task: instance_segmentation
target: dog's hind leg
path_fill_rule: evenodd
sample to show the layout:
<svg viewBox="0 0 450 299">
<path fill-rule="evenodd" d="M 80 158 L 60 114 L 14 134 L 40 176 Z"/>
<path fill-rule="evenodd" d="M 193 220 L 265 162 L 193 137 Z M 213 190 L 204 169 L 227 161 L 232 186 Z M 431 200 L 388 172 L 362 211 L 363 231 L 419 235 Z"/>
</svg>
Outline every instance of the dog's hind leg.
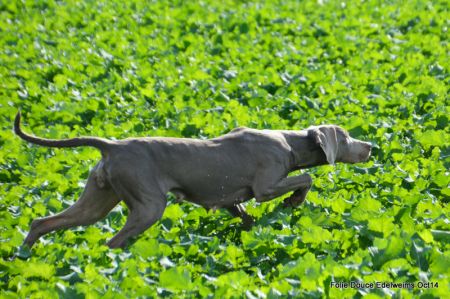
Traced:
<svg viewBox="0 0 450 299">
<path fill-rule="evenodd" d="M 165 203 L 160 202 L 156 203 L 156 202 L 148 205 L 136 206 L 130 210 L 127 220 L 124 226 L 107 244 L 110 248 L 123 248 L 127 243 L 129 239 L 138 235 L 143 232 L 151 226 L 162 217 L 163 212 L 165 208 Z"/>
<path fill-rule="evenodd" d="M 122 176 L 121 179 L 112 180 L 112 183 L 116 192 L 120 195 L 129 209 L 129 212 L 127 220 L 124 226 L 107 244 L 111 248 L 124 248 L 129 239 L 138 235 L 147 229 L 161 218 L 165 209 L 167 202 L 165 194 L 159 191 L 155 184 L 147 183 L 144 185 L 139 185 L 139 180 L 133 180 L 126 176 Z"/>
<path fill-rule="evenodd" d="M 101 167 L 96 166 L 90 174 L 83 192 L 79 199 L 72 206 L 60 213 L 53 216 L 37 219 L 32 222 L 30 231 L 24 241 L 24 245 L 31 247 L 41 236 L 55 230 L 64 229 L 81 225 L 86 225 L 93 224 L 107 215 L 120 201 L 109 184 L 105 180 Z"/>
</svg>

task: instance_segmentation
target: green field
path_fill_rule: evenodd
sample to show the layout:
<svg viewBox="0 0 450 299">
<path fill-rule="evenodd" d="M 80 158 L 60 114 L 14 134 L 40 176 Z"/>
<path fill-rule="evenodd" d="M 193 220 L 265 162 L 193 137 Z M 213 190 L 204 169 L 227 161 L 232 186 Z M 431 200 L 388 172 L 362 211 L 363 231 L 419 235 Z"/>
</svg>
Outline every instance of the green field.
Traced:
<svg viewBox="0 0 450 299">
<path fill-rule="evenodd" d="M 450 214 L 449 45 L 450 14 L 447 1 L 229 1 L 17 1 L 0 1 L 0 278 L 0 298 L 203 298 L 443 298 L 450 294 Z M 50 149 L 28 144 L 12 133 L 12 120 L 20 107 L 24 120 L 24 130 L 50 139 L 92 135 L 118 139 L 136 136 L 216 137 L 238 126 L 266 129 L 304 129 L 311 125 L 333 123 L 348 129 L 352 136 L 375 144 L 370 162 L 351 165 L 324 166 L 308 170 L 315 181 L 305 203 L 296 209 L 281 209 L 282 197 L 261 205 L 251 201 L 245 205 L 257 224 L 249 231 L 242 230 L 240 221 L 223 210 L 209 211 L 189 203 L 169 204 L 162 219 L 125 250 L 111 250 L 104 245 L 124 224 L 128 210 L 122 204 L 98 224 L 45 235 L 30 252 L 20 246 L 33 219 L 57 213 L 77 200 L 89 172 L 101 155 L 91 148 Z M 414 283 L 414 288 L 335 288 L 331 282 L 370 282 Z"/>
</svg>

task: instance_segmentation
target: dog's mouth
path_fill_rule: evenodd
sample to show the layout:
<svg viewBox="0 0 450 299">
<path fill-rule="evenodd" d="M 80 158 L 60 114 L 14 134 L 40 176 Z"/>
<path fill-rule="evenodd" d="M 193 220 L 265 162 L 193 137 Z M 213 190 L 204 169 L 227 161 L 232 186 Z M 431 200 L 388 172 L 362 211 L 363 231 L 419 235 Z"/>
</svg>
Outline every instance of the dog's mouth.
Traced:
<svg viewBox="0 0 450 299">
<path fill-rule="evenodd" d="M 361 162 L 367 162 L 369 159 L 371 155 L 371 149 L 368 149 L 366 153 L 361 154 L 359 157 Z"/>
<path fill-rule="evenodd" d="M 359 153 L 355 156 L 356 160 L 354 163 L 365 162 L 367 162 L 369 159 L 371 155 L 371 151 L 372 147 L 370 143 L 362 142 L 364 143 L 360 143 Z"/>
<path fill-rule="evenodd" d="M 371 153 L 371 151 L 369 150 L 366 156 L 363 158 L 363 162 L 367 162 L 369 160 Z"/>
</svg>

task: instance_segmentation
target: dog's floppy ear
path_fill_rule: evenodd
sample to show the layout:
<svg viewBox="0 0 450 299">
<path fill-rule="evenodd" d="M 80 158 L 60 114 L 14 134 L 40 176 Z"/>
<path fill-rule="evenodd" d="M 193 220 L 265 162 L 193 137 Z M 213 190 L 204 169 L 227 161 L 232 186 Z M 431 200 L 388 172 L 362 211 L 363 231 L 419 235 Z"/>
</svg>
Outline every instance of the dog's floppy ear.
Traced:
<svg viewBox="0 0 450 299">
<path fill-rule="evenodd" d="M 314 127 L 313 131 L 315 140 L 320 146 L 324 152 L 327 160 L 329 164 L 334 165 L 335 163 L 338 150 L 337 135 L 336 130 L 334 126 L 321 126 L 317 127 Z"/>
</svg>

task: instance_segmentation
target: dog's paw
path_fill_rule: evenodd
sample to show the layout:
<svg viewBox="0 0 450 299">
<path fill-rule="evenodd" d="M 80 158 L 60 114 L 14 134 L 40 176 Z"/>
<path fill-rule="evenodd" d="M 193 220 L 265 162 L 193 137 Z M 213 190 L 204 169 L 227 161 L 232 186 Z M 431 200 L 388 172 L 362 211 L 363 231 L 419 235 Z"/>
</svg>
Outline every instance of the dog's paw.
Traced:
<svg viewBox="0 0 450 299">
<path fill-rule="evenodd" d="M 23 259 L 21 260 L 26 260 L 31 257 L 31 248 L 27 245 L 21 245 L 18 249 L 14 256 L 10 259 L 13 260 L 16 258 Z"/>
<path fill-rule="evenodd" d="M 288 207 L 296 208 L 304 202 L 306 198 L 306 194 L 308 190 L 297 190 L 290 196 L 283 201 L 283 207 L 287 208 Z"/>
<path fill-rule="evenodd" d="M 251 230 L 252 226 L 254 225 L 255 221 L 251 216 L 247 215 L 247 216 L 242 218 L 242 228 L 247 231 Z"/>
</svg>

